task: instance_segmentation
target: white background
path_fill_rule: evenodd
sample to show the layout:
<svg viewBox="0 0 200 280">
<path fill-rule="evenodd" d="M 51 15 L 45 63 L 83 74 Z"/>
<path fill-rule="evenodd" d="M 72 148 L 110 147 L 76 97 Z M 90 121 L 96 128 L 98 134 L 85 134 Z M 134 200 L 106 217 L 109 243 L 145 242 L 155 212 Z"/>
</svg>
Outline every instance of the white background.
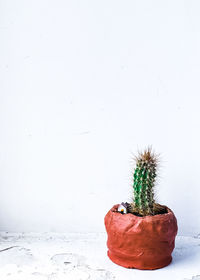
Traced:
<svg viewBox="0 0 200 280">
<path fill-rule="evenodd" d="M 178 220 L 179 234 L 196 234 L 200 232 L 199 202 L 200 198 L 200 109 L 200 1 L 132 1 L 105 0 L 97 1 L 57 0 L 52 1 L 42 0 L 0 0 L 0 230 L 13 231 L 56 231 L 91 232 L 104 231 L 103 217 L 113 204 L 130 200 L 131 194 L 132 153 L 151 145 L 157 153 L 161 153 L 161 161 L 160 176 L 156 190 L 158 202 L 165 204 L 174 210 Z"/>
</svg>

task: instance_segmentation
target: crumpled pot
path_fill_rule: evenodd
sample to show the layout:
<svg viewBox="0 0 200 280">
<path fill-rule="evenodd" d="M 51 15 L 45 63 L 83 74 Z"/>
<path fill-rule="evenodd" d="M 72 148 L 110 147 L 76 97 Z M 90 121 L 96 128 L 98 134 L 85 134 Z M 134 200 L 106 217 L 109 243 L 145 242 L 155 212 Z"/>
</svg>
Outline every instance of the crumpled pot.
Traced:
<svg viewBox="0 0 200 280">
<path fill-rule="evenodd" d="M 166 266 L 171 263 L 172 258 L 171 254 L 175 246 L 175 238 L 178 229 L 176 218 L 172 210 L 165 206 L 168 213 L 149 216 L 140 217 L 130 213 L 126 214 L 123 214 L 117 211 L 119 204 L 113 206 L 105 216 L 105 225 L 108 237 L 107 241 L 108 253 L 108 257 L 115 263 L 121 266 L 128 268 L 147 269 L 151 270 L 161 268 Z"/>
</svg>

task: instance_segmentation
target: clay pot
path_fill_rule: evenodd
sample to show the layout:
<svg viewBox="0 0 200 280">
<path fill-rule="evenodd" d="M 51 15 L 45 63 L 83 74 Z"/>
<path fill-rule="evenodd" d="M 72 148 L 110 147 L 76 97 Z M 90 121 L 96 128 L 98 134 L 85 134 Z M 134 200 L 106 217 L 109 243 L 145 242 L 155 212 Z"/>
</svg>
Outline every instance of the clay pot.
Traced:
<svg viewBox="0 0 200 280">
<path fill-rule="evenodd" d="M 105 215 L 105 225 L 108 236 L 107 244 L 108 250 L 108 256 L 113 262 L 126 268 L 149 269 L 151 270 L 161 268 L 170 264 L 172 258 L 171 254 L 175 245 L 175 237 L 177 233 L 177 221 L 175 216 L 171 210 L 166 205 L 166 213 L 157 215 L 140 217 L 133 214 L 122 214 L 116 211 L 119 205 L 119 203 L 111 208 L 111 210 Z"/>
</svg>

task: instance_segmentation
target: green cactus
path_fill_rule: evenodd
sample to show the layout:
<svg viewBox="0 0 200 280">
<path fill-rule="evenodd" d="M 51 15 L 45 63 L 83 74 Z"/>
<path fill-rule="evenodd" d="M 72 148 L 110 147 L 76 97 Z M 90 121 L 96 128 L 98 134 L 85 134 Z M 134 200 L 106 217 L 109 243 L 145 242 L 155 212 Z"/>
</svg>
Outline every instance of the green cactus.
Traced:
<svg viewBox="0 0 200 280">
<path fill-rule="evenodd" d="M 150 215 L 154 215 L 155 210 L 154 207 L 155 203 L 154 196 L 154 188 L 156 176 L 156 169 L 157 167 L 158 157 L 153 153 L 151 148 L 149 147 L 142 153 L 141 153 L 136 157 L 135 158 L 136 162 L 136 166 L 133 177 L 134 180 L 133 184 L 134 194 L 133 212 L 135 212 L 142 216 Z"/>
</svg>

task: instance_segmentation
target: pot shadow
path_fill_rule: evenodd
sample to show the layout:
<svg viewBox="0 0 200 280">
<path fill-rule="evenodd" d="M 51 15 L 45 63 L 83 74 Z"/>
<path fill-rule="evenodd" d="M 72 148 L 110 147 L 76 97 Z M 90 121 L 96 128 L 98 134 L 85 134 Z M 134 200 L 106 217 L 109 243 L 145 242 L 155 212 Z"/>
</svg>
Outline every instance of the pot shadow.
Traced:
<svg viewBox="0 0 200 280">
<path fill-rule="evenodd" d="M 179 236 L 176 240 L 176 245 L 174 250 L 172 254 L 173 259 L 172 260 L 171 266 L 175 266 L 179 265 L 183 266 L 184 265 L 188 265 L 192 264 L 197 263 L 200 261 L 200 239 L 196 239 L 191 237 L 185 237 Z"/>
</svg>

